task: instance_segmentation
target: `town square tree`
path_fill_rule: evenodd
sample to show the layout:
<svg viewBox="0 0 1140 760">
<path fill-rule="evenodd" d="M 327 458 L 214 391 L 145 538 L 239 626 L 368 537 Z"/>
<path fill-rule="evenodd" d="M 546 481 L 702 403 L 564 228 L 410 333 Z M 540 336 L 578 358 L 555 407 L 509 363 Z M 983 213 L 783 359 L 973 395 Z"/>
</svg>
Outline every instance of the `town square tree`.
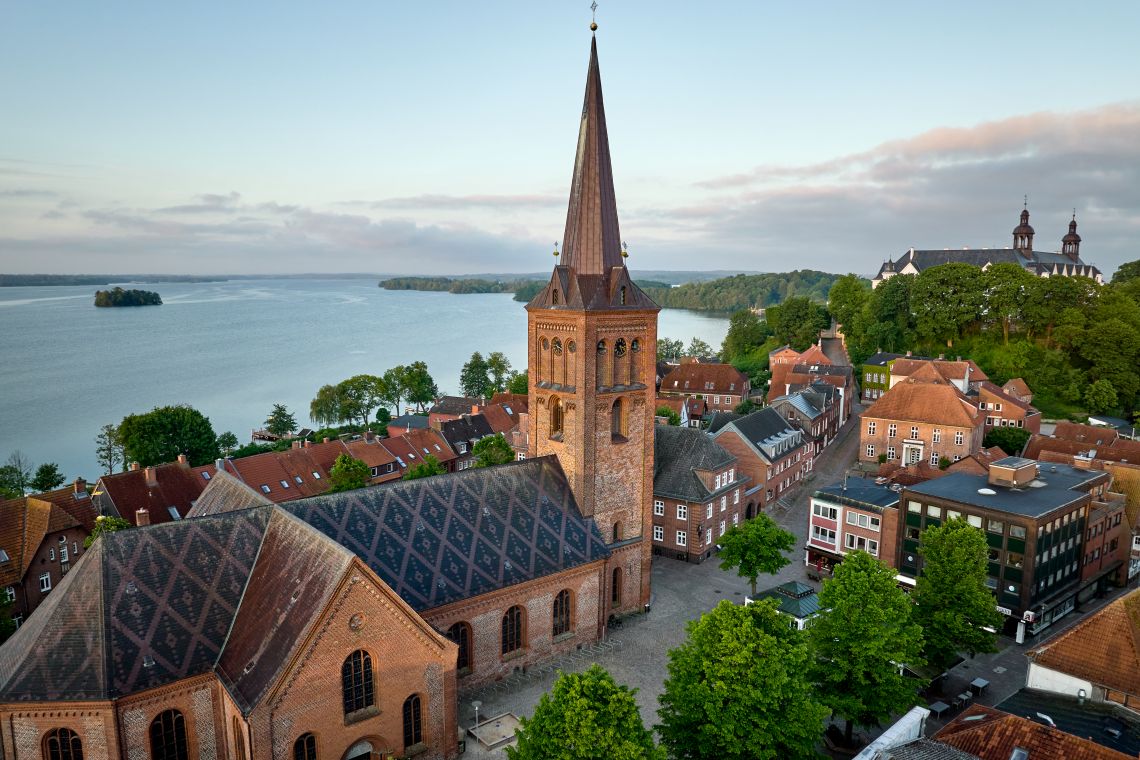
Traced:
<svg viewBox="0 0 1140 760">
<path fill-rule="evenodd" d="M 752 596 L 756 595 L 757 578 L 761 573 L 774 574 L 790 562 L 785 553 L 793 548 L 796 540 L 794 535 L 778 526 L 768 515 L 761 513 L 755 517 L 729 529 L 719 540 L 722 571 L 736 569 L 739 576 L 749 580 Z"/>
</svg>

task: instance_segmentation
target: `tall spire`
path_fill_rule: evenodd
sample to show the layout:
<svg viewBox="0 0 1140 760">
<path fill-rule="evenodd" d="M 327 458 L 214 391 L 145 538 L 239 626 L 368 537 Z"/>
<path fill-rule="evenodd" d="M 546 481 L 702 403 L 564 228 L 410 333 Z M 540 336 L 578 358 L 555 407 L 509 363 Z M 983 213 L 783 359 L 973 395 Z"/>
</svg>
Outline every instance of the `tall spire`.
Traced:
<svg viewBox="0 0 1140 760">
<path fill-rule="evenodd" d="M 596 38 L 592 38 L 590 58 L 562 252 L 561 265 L 573 268 L 580 275 L 603 275 L 612 267 L 622 265 L 621 244 L 597 53 Z"/>
</svg>

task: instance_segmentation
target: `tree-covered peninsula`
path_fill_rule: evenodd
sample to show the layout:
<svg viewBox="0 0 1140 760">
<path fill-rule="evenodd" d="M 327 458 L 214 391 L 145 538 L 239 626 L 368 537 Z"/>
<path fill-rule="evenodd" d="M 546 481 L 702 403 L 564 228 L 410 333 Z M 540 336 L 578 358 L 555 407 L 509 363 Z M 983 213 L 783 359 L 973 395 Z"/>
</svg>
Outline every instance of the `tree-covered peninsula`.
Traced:
<svg viewBox="0 0 1140 760">
<path fill-rule="evenodd" d="M 94 305 L 98 307 L 115 307 L 161 305 L 162 301 L 158 293 L 150 291 L 132 289 L 127 291 L 120 287 L 116 287 L 110 290 L 102 290 L 96 291 Z"/>
</svg>

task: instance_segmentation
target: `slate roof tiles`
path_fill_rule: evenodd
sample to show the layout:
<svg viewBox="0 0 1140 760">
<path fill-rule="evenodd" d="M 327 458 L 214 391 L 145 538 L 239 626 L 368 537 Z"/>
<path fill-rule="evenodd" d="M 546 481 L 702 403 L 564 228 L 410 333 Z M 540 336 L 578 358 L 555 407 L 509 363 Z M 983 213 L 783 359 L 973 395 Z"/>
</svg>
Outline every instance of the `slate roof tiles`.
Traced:
<svg viewBox="0 0 1140 760">
<path fill-rule="evenodd" d="M 928 364 L 925 368 L 917 368 L 913 374 L 895 385 L 863 413 L 863 418 L 921 422 L 967 428 L 974 427 L 981 421 L 981 413 L 957 388 L 946 381 Z"/>
<path fill-rule="evenodd" d="M 934 735 L 934 739 L 961 750 L 976 755 L 983 760 L 1010 760 L 1016 748 L 1027 750 L 1029 760 L 1040 758 L 1074 760 L 1124 760 L 1130 756 L 1064 732 L 1058 729 L 980 705 L 974 704 Z"/>
</svg>

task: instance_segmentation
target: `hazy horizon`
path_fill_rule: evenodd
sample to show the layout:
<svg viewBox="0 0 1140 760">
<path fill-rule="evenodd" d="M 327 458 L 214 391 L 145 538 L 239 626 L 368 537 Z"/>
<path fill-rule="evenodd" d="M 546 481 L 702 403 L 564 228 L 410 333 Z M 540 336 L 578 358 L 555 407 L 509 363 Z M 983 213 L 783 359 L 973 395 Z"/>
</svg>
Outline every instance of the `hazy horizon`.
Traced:
<svg viewBox="0 0 1140 760">
<path fill-rule="evenodd" d="M 312 272 L 464 275 L 548 270 L 552 244 L 562 236 L 589 46 L 589 3 L 419 6 L 354 3 L 329 8 L 292 4 L 151 6 L 67 3 L 14 5 L 5 11 L 0 77 L 8 106 L 0 133 L 0 270 L 7 273 L 294 274 Z M 1057 251 L 1075 208 L 1085 260 L 1108 274 L 1138 255 L 1140 208 L 1140 54 L 1130 37 L 1140 24 L 1140 5 L 1121 1 L 1082 9 L 1052 1 L 1027 7 L 972 3 L 931 7 L 895 2 L 866 7 L 773 7 L 741 2 L 698 8 L 679 2 L 600 3 L 598 43 L 620 219 L 634 267 L 655 270 L 784 271 L 803 268 L 868 275 L 909 248 L 1007 248 L 1026 194 L 1038 250 Z"/>
</svg>

